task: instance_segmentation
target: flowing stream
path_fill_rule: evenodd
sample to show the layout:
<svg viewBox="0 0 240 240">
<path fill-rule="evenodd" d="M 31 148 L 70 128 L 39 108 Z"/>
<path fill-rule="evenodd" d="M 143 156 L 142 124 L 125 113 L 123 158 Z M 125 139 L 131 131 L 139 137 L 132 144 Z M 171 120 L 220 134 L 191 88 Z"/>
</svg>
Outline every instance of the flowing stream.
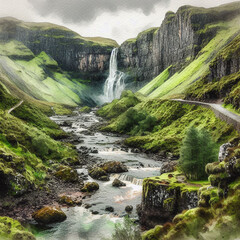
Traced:
<svg viewBox="0 0 240 240">
<path fill-rule="evenodd" d="M 101 187 L 92 197 L 84 200 L 83 206 L 63 209 L 67 215 L 67 220 L 61 223 L 52 225 L 50 229 L 44 230 L 37 234 L 37 240 L 92 240 L 109 238 L 113 232 L 115 222 L 122 221 L 122 217 L 126 215 L 125 208 L 127 205 L 131 205 L 135 208 L 131 216 L 137 218 L 136 209 L 136 205 L 141 202 L 142 186 L 143 177 L 155 176 L 159 175 L 159 170 L 161 166 L 161 162 L 157 162 L 151 159 L 147 155 L 140 153 L 134 153 L 129 149 L 122 149 L 118 142 L 124 137 L 110 134 L 104 134 L 100 132 L 89 132 L 89 128 L 95 123 L 102 120 L 96 116 L 94 112 L 87 114 L 78 114 L 75 116 L 55 116 L 51 119 L 60 124 L 65 121 L 70 122 L 72 126 L 63 127 L 64 131 L 76 134 L 83 142 L 76 144 L 77 148 L 89 147 L 99 152 L 90 154 L 100 162 L 112 160 L 113 161 L 120 161 L 124 163 L 128 166 L 128 172 L 121 174 L 111 174 L 110 181 L 106 182 L 97 181 Z M 116 177 L 126 183 L 126 187 L 116 188 L 112 187 L 112 182 Z M 79 174 L 87 174 L 87 169 L 84 167 L 80 169 L 77 169 Z M 106 206 L 110 206 L 114 208 L 114 212 L 110 213 L 105 211 Z M 85 202 L 93 206 L 89 209 L 84 209 Z M 87 181 L 93 181 L 89 175 Z M 95 211 L 99 213 L 95 215 L 91 213 Z"/>
</svg>

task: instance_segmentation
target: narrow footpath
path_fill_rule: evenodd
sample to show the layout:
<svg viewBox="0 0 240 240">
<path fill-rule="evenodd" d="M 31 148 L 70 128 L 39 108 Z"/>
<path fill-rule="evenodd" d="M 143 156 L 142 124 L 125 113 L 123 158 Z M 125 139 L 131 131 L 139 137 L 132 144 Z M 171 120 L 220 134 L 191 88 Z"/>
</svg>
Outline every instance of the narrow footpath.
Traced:
<svg viewBox="0 0 240 240">
<path fill-rule="evenodd" d="M 14 110 L 20 106 L 24 101 L 22 99 L 21 101 L 10 109 L 8 110 L 8 114 L 9 114 Z"/>
<path fill-rule="evenodd" d="M 172 101 L 176 101 L 181 102 L 186 104 L 202 106 L 206 108 L 210 109 L 215 113 L 216 117 L 217 117 L 231 125 L 239 132 L 240 132 L 240 116 L 236 114 L 235 114 L 230 111 L 226 109 L 220 104 L 208 103 L 204 102 L 187 100 L 179 99 L 172 99 Z"/>
</svg>

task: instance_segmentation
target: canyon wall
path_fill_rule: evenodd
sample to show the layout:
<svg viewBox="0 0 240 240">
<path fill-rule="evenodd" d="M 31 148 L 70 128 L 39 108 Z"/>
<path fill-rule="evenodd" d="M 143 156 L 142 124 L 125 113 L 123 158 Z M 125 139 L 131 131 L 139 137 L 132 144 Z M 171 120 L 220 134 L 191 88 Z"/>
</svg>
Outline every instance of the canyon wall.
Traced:
<svg viewBox="0 0 240 240">
<path fill-rule="evenodd" d="M 102 80 L 106 77 L 109 66 L 109 61 L 112 49 L 118 46 L 116 42 L 109 39 L 99 38 L 96 40 L 82 37 L 76 33 L 66 28 L 48 23 L 27 23 L 10 18 L 2 18 L 0 21 L 0 41 L 16 40 L 21 42 L 31 50 L 36 55 L 44 51 L 58 62 L 59 66 L 64 70 L 78 73 L 84 77 L 82 78 L 89 79 Z"/>
<path fill-rule="evenodd" d="M 234 3 L 224 7 L 220 7 L 209 9 L 186 6 L 181 7 L 176 13 L 172 12 L 168 12 L 160 28 L 156 28 L 150 29 L 139 34 L 136 39 L 130 39 L 126 41 L 120 46 L 119 57 L 119 66 L 121 70 L 126 72 L 136 81 L 147 81 L 151 80 L 158 75 L 169 66 L 172 65 L 172 74 L 181 69 L 194 59 L 202 48 L 215 36 L 219 26 L 208 27 L 210 24 L 228 20 L 239 14 L 239 3 Z"/>
</svg>

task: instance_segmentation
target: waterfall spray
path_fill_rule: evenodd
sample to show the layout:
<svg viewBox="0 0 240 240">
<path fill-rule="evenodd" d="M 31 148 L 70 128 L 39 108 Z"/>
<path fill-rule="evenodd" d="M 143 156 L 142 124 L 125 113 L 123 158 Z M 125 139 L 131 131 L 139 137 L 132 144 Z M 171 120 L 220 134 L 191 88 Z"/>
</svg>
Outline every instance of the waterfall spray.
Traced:
<svg viewBox="0 0 240 240">
<path fill-rule="evenodd" d="M 124 83 L 125 75 L 124 73 L 117 70 L 117 60 L 118 48 L 114 48 L 112 51 L 110 60 L 109 75 L 104 85 L 104 101 L 106 102 L 110 102 L 116 98 L 120 98 L 121 94 L 125 87 L 125 81 Z"/>
</svg>

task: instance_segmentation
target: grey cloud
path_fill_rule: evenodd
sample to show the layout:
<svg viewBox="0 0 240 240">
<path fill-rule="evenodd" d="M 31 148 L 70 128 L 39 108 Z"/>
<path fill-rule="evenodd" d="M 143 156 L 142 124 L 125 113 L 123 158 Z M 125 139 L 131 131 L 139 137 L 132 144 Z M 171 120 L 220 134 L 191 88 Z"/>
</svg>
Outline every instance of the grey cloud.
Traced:
<svg viewBox="0 0 240 240">
<path fill-rule="evenodd" d="M 134 10 L 138 9 L 142 10 L 145 15 L 149 15 L 153 10 L 155 5 L 159 3 L 166 5 L 171 1 L 169 0 L 28 0 L 32 5 L 42 16 L 55 15 L 59 16 L 65 22 L 76 22 L 91 21 L 95 19 L 98 15 L 104 12 L 116 12 L 120 10 L 129 10 L 133 9 Z"/>
</svg>

